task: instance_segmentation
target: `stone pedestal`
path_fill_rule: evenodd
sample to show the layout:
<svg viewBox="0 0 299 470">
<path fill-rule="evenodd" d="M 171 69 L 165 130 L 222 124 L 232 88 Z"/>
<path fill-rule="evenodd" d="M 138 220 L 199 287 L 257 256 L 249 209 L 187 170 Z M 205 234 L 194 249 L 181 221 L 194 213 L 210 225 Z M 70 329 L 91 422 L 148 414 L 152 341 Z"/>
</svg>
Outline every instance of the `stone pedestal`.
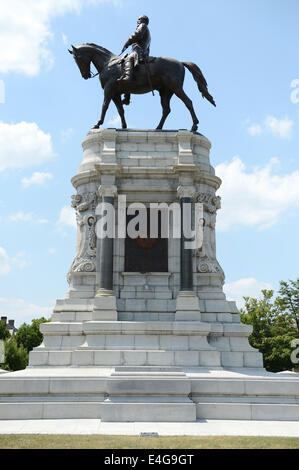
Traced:
<svg viewBox="0 0 299 470">
<path fill-rule="evenodd" d="M 71 198 L 77 219 L 77 241 L 75 257 L 68 274 L 69 290 L 64 299 L 57 300 L 51 321 L 40 326 L 44 337 L 43 344 L 30 353 L 29 366 L 26 370 L 2 375 L 0 379 L 0 419 L 69 418 L 100 418 L 107 421 L 193 421 L 200 418 L 231 419 L 298 419 L 299 374 L 282 375 L 265 373 L 262 355 L 248 344 L 251 327 L 241 323 L 235 302 L 228 301 L 223 293 L 224 273 L 216 258 L 215 233 L 217 211 L 220 207 L 220 198 L 215 194 L 221 183 L 210 163 L 209 155 L 211 144 L 203 135 L 186 131 L 147 131 L 104 129 L 90 131 L 83 142 L 83 161 L 72 181 L 76 194 Z M 203 243 L 192 250 L 186 248 L 187 235 L 180 239 L 171 236 L 165 241 L 160 236 L 136 239 L 136 244 L 126 241 L 126 217 L 120 209 L 133 203 L 143 203 L 147 209 L 151 204 L 178 205 L 181 223 L 189 205 L 202 204 L 202 217 L 193 223 L 203 225 Z M 102 202 L 116 209 L 112 225 L 116 238 L 99 237 L 98 224 L 104 215 Z M 173 215 L 170 219 L 170 234 L 177 226 Z M 143 269 L 142 261 L 145 257 L 151 269 Z"/>
</svg>

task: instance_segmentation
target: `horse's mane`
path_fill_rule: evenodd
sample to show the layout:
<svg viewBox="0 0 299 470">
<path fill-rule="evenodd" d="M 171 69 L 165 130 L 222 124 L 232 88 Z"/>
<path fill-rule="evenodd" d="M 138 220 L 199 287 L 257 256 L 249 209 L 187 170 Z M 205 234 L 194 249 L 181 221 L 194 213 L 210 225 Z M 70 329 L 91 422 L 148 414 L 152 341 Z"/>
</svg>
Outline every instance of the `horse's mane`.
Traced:
<svg viewBox="0 0 299 470">
<path fill-rule="evenodd" d="M 82 46 L 89 46 L 93 48 L 98 50 L 98 51 L 106 56 L 108 60 L 113 56 L 115 55 L 110 51 L 105 48 L 94 43 L 84 43 L 86 44 L 82 44 Z"/>
</svg>

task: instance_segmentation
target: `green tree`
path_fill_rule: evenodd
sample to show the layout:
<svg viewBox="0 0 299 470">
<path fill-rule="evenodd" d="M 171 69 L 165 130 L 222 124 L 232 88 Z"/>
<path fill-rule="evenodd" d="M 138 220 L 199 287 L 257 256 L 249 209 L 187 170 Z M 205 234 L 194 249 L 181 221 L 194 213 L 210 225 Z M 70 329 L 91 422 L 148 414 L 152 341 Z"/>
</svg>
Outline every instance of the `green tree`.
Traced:
<svg viewBox="0 0 299 470">
<path fill-rule="evenodd" d="M 4 322 L 2 321 L 0 321 L 0 340 L 5 340 L 10 338 L 10 334 L 8 330 L 7 331 L 6 326 Z"/>
<path fill-rule="evenodd" d="M 32 320 L 31 325 L 29 325 L 26 323 L 22 324 L 18 330 L 15 336 L 16 341 L 18 345 L 24 347 L 28 353 L 35 347 L 39 346 L 43 340 L 43 336 L 39 329 L 41 323 L 44 323 L 50 321 L 43 317 L 41 318 Z"/>
<path fill-rule="evenodd" d="M 245 308 L 240 311 L 241 322 L 253 325 L 253 331 L 249 338 L 250 345 L 259 350 L 263 355 L 265 368 L 269 371 L 276 372 L 284 370 L 291 370 L 294 366 L 290 358 L 292 350 L 291 345 L 292 340 L 299 337 L 299 333 L 293 312 L 290 309 L 281 290 L 279 292 L 281 296 L 275 299 L 273 290 L 262 290 L 262 299 L 244 297 L 245 301 Z M 292 300 L 295 295 L 294 291 L 292 294 Z"/>
<path fill-rule="evenodd" d="M 295 321 L 298 330 L 299 332 L 299 277 L 295 281 L 289 280 L 288 282 L 280 281 L 280 287 L 279 292 L 278 290 L 279 295 L 276 300 L 277 304 L 281 310 L 289 314 L 291 318 Z"/>
<path fill-rule="evenodd" d="M 22 345 L 18 346 L 16 339 L 13 337 L 10 339 L 5 341 L 5 362 L 4 369 L 11 371 L 21 370 L 26 368 L 28 364 L 28 354 L 26 350 Z"/>
</svg>

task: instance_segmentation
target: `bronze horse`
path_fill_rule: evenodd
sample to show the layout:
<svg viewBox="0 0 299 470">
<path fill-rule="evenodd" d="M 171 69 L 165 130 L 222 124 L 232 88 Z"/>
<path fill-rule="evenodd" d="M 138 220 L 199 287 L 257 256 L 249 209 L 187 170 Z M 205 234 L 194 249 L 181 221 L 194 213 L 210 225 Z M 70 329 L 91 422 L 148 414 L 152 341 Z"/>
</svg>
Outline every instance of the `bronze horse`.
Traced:
<svg viewBox="0 0 299 470">
<path fill-rule="evenodd" d="M 92 78 L 90 67 L 92 62 L 99 74 L 101 84 L 104 91 L 104 99 L 102 109 L 101 118 L 93 128 L 97 129 L 103 124 L 107 110 L 111 100 L 113 100 L 120 116 L 123 129 L 127 128 L 121 96 L 123 94 L 142 94 L 150 92 L 154 89 L 159 91 L 163 112 L 162 117 L 157 129 L 162 129 L 166 119 L 170 112 L 170 100 L 174 94 L 183 101 L 192 116 L 193 124 L 191 131 L 196 131 L 198 127 L 199 122 L 195 113 L 192 102 L 183 89 L 183 85 L 185 73 L 184 66 L 191 72 L 200 92 L 212 104 L 216 106 L 212 96 L 208 93 L 207 83 L 201 71 L 197 65 L 191 62 L 180 62 L 174 59 L 161 57 L 155 58 L 150 58 L 148 64 L 141 64 L 136 67 L 134 71 L 134 77 L 132 81 L 118 81 L 122 74 L 122 67 L 123 59 L 104 48 L 95 44 L 89 43 L 73 47 L 69 51 L 73 56 L 84 79 Z"/>
</svg>

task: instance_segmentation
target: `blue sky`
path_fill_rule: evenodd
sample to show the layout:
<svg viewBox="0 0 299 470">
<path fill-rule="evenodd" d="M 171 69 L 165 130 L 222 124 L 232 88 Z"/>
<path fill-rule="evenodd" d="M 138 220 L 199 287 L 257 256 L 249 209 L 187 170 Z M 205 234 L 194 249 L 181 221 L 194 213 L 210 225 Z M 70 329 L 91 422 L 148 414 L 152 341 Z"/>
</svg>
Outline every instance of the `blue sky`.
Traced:
<svg viewBox="0 0 299 470">
<path fill-rule="evenodd" d="M 75 253 L 75 234 L 70 208 L 70 196 L 75 193 L 70 182 L 82 159 L 81 142 L 92 125 L 98 120 L 103 94 L 97 79 L 84 81 L 67 50 L 70 45 L 94 41 L 117 54 L 135 27 L 138 16 L 143 13 L 149 16 L 152 39 L 151 54 L 195 62 L 202 69 L 217 104 L 217 109 L 202 99 L 190 74 L 186 71 L 185 90 L 193 101 L 200 121 L 199 130 L 212 141 L 211 161 L 224 183 L 218 194 L 222 196 L 222 207 L 218 217 L 217 244 L 218 259 L 226 274 L 226 290 L 228 297 L 239 301 L 243 295 L 257 295 L 262 287 L 278 288 L 279 281 L 298 277 L 298 222 L 299 188 L 298 147 L 299 112 L 298 26 L 299 6 L 298 0 L 187 0 L 183 2 L 175 0 L 84 0 L 1 0 L 0 41 L 0 313 L 15 319 L 17 324 L 42 315 L 49 316 L 57 298 L 63 298 L 67 290 L 66 275 Z M 160 99 L 149 94 L 145 96 L 134 96 L 130 107 L 126 108 L 127 121 L 131 127 L 155 128 L 160 119 Z M 173 97 L 172 111 L 164 127 L 169 129 L 191 128 L 190 117 L 183 104 Z M 117 114 L 112 104 L 105 121 L 106 127 L 113 127 Z"/>
</svg>

